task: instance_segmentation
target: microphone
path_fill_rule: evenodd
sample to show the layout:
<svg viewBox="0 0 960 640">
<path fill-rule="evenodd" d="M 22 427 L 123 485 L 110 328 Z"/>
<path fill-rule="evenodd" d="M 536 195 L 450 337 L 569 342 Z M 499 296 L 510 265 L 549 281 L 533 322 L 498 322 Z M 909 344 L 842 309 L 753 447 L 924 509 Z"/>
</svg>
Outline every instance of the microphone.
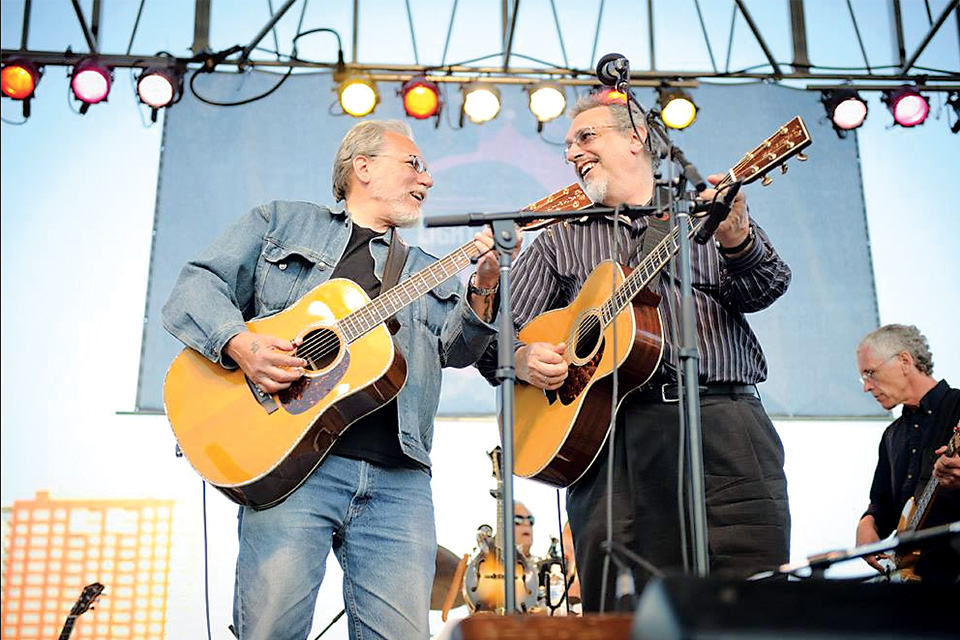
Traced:
<svg viewBox="0 0 960 640">
<path fill-rule="evenodd" d="M 629 73 L 629 61 L 622 54 L 616 53 L 609 53 L 602 57 L 599 61 L 596 68 L 596 74 L 598 78 L 603 84 L 616 87 L 618 83 L 625 80 Z"/>
<path fill-rule="evenodd" d="M 694 237 L 694 241 L 699 244 L 705 244 L 713 235 L 719 225 L 728 215 L 733 202 L 742 185 L 742 181 L 735 181 L 727 190 L 722 199 L 713 203 L 707 220 L 700 228 Z"/>
</svg>

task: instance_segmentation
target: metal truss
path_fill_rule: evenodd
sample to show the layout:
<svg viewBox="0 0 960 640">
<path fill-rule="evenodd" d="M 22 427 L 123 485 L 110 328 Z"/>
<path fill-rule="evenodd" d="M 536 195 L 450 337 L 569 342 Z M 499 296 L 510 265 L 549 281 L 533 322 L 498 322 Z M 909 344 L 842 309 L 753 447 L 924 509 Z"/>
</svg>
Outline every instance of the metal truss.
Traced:
<svg viewBox="0 0 960 640">
<path fill-rule="evenodd" d="M 485 81 L 503 84 L 524 83 L 547 79 L 562 85 L 596 85 L 593 69 L 570 67 L 555 0 L 549 0 L 564 66 L 512 67 L 521 0 L 501 0 L 500 11 L 502 38 L 501 65 L 446 64 L 447 46 L 439 64 L 421 64 L 410 0 L 405 0 L 410 36 L 413 46 L 415 64 L 360 63 L 356 59 L 360 29 L 360 0 L 353 0 L 352 40 L 353 60 L 317 61 L 304 60 L 292 56 L 268 58 L 257 47 L 298 2 L 304 12 L 310 0 L 286 0 L 275 10 L 271 7 L 271 16 L 251 41 L 216 53 L 209 50 L 211 0 L 195 0 L 192 58 L 105 52 L 99 49 L 99 34 L 104 0 L 93 0 L 90 15 L 86 17 L 78 0 L 70 0 L 89 50 L 83 53 L 27 50 L 33 0 L 25 0 L 20 49 L 2 49 L 2 61 L 22 56 L 42 65 L 70 66 L 91 54 L 110 67 L 175 66 L 207 72 L 223 65 L 241 70 L 262 67 L 328 70 L 337 73 L 362 73 L 376 80 L 403 80 L 423 75 L 437 82 Z M 807 51 L 808 27 L 805 19 L 804 0 L 785 0 L 789 13 L 793 60 L 788 64 L 776 60 L 768 43 L 768 37 L 754 19 L 745 0 L 731 0 L 732 14 L 729 37 L 732 42 L 734 25 L 739 16 L 764 55 L 760 70 L 734 71 L 718 69 L 701 10 L 701 0 L 690 0 L 695 6 L 709 57 L 709 66 L 692 70 L 657 69 L 653 11 L 664 4 L 646 0 L 650 69 L 630 71 L 631 82 L 638 86 L 654 86 L 666 83 L 691 87 L 705 79 L 741 79 L 777 82 L 790 81 L 813 91 L 844 85 L 866 90 L 882 90 L 901 83 L 911 83 L 929 91 L 960 91 L 960 73 L 956 70 L 917 70 L 917 60 L 945 24 L 955 22 L 960 33 L 960 0 L 949 0 L 935 17 L 931 12 L 929 0 L 923 0 L 931 23 L 928 31 L 908 54 L 904 32 L 902 0 L 886 0 L 883 5 L 889 10 L 898 56 L 896 68 L 883 73 L 871 67 L 861 38 L 858 20 L 851 0 L 837 0 L 838 9 L 845 9 L 856 33 L 862 57 L 854 66 L 863 67 L 863 71 L 814 70 Z M 596 15 L 592 59 L 595 59 L 605 8 L 601 0 Z M 445 41 L 449 46 L 460 0 L 454 0 Z M 141 0 L 138 16 L 129 40 L 132 44 L 146 0 Z M 579 36 L 589 26 L 578 24 Z"/>
</svg>

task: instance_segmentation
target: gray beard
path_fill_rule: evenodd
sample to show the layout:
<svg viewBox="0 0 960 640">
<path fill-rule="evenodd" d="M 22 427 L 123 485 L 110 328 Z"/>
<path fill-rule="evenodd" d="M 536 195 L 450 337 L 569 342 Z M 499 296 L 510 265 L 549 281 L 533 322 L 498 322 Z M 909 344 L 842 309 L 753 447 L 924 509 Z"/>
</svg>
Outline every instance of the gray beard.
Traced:
<svg viewBox="0 0 960 640">
<path fill-rule="evenodd" d="M 372 196 L 377 199 L 390 205 L 391 213 L 390 226 L 402 228 L 408 228 L 417 225 L 421 218 L 421 208 L 418 206 L 414 207 L 407 200 L 407 194 L 397 195 L 390 195 L 386 194 L 377 186 L 372 186 Z"/>
<path fill-rule="evenodd" d="M 598 204 L 602 203 L 607 196 L 608 188 L 608 183 L 606 179 L 602 177 L 596 177 L 585 181 L 581 181 L 584 191 L 593 203 Z"/>
</svg>

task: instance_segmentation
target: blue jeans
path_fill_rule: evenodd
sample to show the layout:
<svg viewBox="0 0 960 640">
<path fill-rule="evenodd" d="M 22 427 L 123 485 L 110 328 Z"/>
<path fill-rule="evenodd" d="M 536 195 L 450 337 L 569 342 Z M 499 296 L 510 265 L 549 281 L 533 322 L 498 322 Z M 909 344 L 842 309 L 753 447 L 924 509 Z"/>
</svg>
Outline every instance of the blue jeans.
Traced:
<svg viewBox="0 0 960 640">
<path fill-rule="evenodd" d="M 392 640 L 425 639 L 429 637 L 428 614 L 437 547 L 430 481 L 427 471 L 384 468 L 357 460 L 331 456 L 286 501 L 263 512 L 241 507 L 239 526 L 240 545 L 234 596 L 234 625 L 242 640 L 304 640 L 310 631 L 317 595 L 324 576 L 326 557 L 332 548 L 343 570 L 343 593 L 351 639 L 384 638 Z"/>
</svg>

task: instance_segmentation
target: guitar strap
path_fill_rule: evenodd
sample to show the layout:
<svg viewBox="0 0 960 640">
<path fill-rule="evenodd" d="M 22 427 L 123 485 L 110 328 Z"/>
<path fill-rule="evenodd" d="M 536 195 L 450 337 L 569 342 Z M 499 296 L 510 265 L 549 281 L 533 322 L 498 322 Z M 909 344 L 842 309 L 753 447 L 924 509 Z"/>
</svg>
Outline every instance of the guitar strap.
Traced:
<svg viewBox="0 0 960 640">
<path fill-rule="evenodd" d="M 661 219 L 654 216 L 647 216 L 647 230 L 643 232 L 643 240 L 640 245 L 640 260 L 644 259 L 667 235 L 670 231 L 670 218 Z M 651 203 L 657 206 L 669 202 L 670 193 L 669 189 L 658 188 Z M 647 286 L 647 290 L 656 293 L 660 283 L 660 271 L 658 271 Z"/>
<path fill-rule="evenodd" d="M 407 258 L 409 247 L 400 239 L 398 229 L 393 229 L 380 290 L 382 294 L 396 285 L 399 281 L 402 270 Z M 386 320 L 386 325 L 391 334 L 395 335 L 399 329 L 400 325 L 395 316 L 392 316 Z"/>
</svg>

